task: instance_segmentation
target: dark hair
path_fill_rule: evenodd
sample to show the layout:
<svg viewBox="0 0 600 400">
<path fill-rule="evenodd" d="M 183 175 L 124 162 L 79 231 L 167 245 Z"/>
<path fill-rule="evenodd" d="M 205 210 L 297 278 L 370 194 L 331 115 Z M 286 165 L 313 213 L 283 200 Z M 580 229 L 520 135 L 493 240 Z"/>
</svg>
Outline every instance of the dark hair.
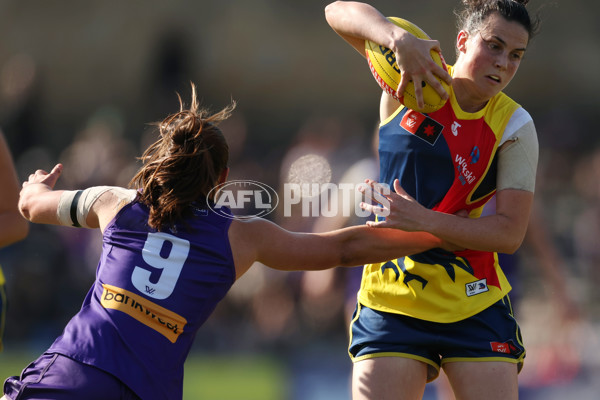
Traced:
<svg viewBox="0 0 600 400">
<path fill-rule="evenodd" d="M 167 116 L 162 122 L 153 124 L 158 127 L 160 137 L 144 153 L 140 159 L 143 165 L 128 185 L 139 191 L 138 199 L 150 208 L 148 224 L 153 228 L 160 230 L 165 227 L 173 227 L 176 222 L 184 220 L 192 214 L 191 204 L 206 199 L 211 189 L 217 185 L 219 177 L 228 168 L 229 148 L 221 130 L 215 125 L 228 118 L 235 107 L 235 101 L 217 113 L 211 115 L 207 110 L 199 107 L 195 86 L 192 82 L 192 101 L 189 109 L 185 109 L 179 93 L 180 112 Z"/>
<path fill-rule="evenodd" d="M 508 21 L 514 21 L 522 25 L 528 33 L 530 39 L 538 32 L 540 22 L 539 17 L 531 18 L 526 6 L 529 0 L 461 0 L 464 8 L 456 13 L 458 20 L 458 29 L 473 33 L 478 31 L 486 20 L 492 13 L 497 12 Z"/>
</svg>

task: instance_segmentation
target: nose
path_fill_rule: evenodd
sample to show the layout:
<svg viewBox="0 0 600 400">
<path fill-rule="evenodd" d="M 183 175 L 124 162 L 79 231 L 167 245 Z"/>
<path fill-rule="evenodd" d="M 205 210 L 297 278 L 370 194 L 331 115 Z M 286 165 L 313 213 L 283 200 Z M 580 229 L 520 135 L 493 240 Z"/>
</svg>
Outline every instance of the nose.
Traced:
<svg viewBox="0 0 600 400">
<path fill-rule="evenodd" d="M 496 57 L 495 64 L 496 67 L 501 70 L 506 70 L 508 65 L 508 54 L 501 54 Z"/>
</svg>

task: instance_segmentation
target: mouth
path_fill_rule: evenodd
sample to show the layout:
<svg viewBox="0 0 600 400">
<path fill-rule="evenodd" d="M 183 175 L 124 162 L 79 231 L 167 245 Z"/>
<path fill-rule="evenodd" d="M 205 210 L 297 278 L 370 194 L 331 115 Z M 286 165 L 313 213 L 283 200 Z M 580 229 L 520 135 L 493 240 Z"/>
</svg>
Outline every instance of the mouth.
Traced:
<svg viewBox="0 0 600 400">
<path fill-rule="evenodd" d="M 494 81 L 496 83 L 500 84 L 501 82 L 501 78 L 499 76 L 495 75 L 489 75 L 486 77 L 490 80 Z"/>
</svg>

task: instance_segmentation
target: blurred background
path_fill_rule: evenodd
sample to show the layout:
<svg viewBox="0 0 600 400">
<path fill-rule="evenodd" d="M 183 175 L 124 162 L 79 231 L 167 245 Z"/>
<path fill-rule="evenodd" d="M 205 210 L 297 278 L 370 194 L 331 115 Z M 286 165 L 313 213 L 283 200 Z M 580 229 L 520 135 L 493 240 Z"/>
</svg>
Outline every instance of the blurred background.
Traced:
<svg viewBox="0 0 600 400">
<path fill-rule="evenodd" d="M 222 126 L 231 146 L 231 179 L 253 179 L 281 190 L 293 161 L 310 153 L 325 158 L 331 167 L 331 182 L 357 182 L 378 176 L 372 138 L 377 124 L 379 91 L 365 60 L 331 30 L 324 20 L 325 1 L 247 0 L 83 1 L 0 0 L 0 127 L 8 140 L 21 181 L 37 168 L 49 169 L 59 161 L 66 166 L 58 188 L 127 184 L 138 166 L 135 159 L 155 137 L 147 125 L 178 109 L 177 92 L 189 100 L 191 80 L 197 85 L 203 104 L 216 111 L 235 99 L 239 105 L 234 117 Z M 520 378 L 522 399 L 596 399 L 600 390 L 600 229 L 600 138 L 597 133 L 598 95 L 600 91 L 600 25 L 596 24 L 600 3 L 589 0 L 531 1 L 530 10 L 542 16 L 541 34 L 532 41 L 522 66 L 506 92 L 526 108 L 535 120 L 541 146 L 535 209 L 528 235 L 520 251 L 503 261 L 514 289 L 512 297 L 529 352 Z M 308 273 L 281 273 L 257 264 L 236 285 L 199 334 L 186 368 L 186 399 L 348 400 L 351 364 L 347 355 L 347 328 L 361 274 L 361 267 Z M 100 246 L 99 232 L 35 225 L 25 241 L 0 250 L 0 262 L 6 274 L 9 302 L 4 353 L 0 354 L 0 379 L 18 372 L 52 342 L 79 307 L 93 279 Z M 408 18 L 440 42 L 447 62 L 454 61 L 455 20 L 453 12 L 459 1 L 434 0 L 398 1 L 370 1 L 386 15 Z M 356 219 L 284 217 L 276 212 L 268 216 L 290 230 L 319 231 L 362 222 Z M 442 378 L 427 386 L 426 399 L 448 399 Z"/>
</svg>

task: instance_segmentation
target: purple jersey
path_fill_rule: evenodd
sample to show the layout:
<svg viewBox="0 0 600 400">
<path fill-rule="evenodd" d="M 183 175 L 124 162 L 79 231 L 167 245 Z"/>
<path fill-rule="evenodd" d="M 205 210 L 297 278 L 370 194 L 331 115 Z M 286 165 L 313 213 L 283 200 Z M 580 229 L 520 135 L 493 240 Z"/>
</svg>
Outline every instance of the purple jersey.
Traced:
<svg viewBox="0 0 600 400">
<path fill-rule="evenodd" d="M 122 208 L 104 232 L 102 253 L 97 269 L 95 282 L 86 297 L 80 311 L 69 322 L 62 334 L 47 351 L 60 353 L 113 374 L 142 398 L 173 399 L 182 398 L 184 363 L 196 333 L 234 283 L 236 275 L 228 235 L 231 220 L 215 213 L 208 208 L 194 210 L 194 217 L 172 230 L 157 232 L 148 228 L 148 208 L 135 201 Z"/>
</svg>

